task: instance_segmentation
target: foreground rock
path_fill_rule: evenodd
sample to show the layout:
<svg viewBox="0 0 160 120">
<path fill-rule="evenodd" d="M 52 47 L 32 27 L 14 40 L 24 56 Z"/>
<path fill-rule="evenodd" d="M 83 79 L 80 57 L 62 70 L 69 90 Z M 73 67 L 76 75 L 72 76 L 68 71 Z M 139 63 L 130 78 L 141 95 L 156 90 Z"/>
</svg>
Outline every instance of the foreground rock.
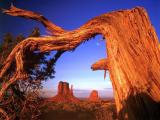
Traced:
<svg viewBox="0 0 160 120">
<path fill-rule="evenodd" d="M 73 95 L 73 87 L 72 85 L 70 90 L 69 85 L 69 83 L 60 81 L 58 85 L 58 94 L 52 98 L 51 98 L 47 101 L 51 101 L 61 103 L 72 102 L 76 103 L 80 101 L 80 100 Z"/>
<path fill-rule="evenodd" d="M 89 97 L 89 101 L 92 102 L 100 102 L 100 97 L 99 99 L 98 91 L 96 90 L 92 90 Z"/>
</svg>

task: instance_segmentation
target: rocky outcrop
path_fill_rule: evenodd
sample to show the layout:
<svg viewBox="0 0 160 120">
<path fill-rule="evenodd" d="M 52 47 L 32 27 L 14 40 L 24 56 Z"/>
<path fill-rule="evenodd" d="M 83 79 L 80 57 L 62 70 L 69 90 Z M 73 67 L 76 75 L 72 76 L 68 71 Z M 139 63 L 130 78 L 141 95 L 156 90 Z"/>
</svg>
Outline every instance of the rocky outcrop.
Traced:
<svg viewBox="0 0 160 120">
<path fill-rule="evenodd" d="M 71 90 L 69 87 L 69 83 L 60 81 L 58 85 L 58 94 L 52 98 L 49 99 L 49 101 L 60 102 L 60 103 L 73 102 L 79 102 L 80 100 L 73 95 L 73 85 L 71 85 Z"/>
<path fill-rule="evenodd" d="M 96 90 L 92 90 L 89 97 L 89 101 L 92 102 L 99 102 L 100 100 L 98 93 L 98 91 Z"/>
</svg>

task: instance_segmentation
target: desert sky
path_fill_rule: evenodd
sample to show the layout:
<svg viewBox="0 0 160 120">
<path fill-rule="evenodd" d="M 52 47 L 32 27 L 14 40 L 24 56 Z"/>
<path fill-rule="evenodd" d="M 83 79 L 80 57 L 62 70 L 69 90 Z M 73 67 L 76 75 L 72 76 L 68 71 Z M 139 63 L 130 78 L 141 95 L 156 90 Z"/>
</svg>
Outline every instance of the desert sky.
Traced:
<svg viewBox="0 0 160 120">
<path fill-rule="evenodd" d="M 10 6 L 11 2 L 17 7 L 29 10 L 40 13 L 53 22 L 57 25 L 67 30 L 71 30 L 75 29 L 79 27 L 89 20 L 94 17 L 108 12 L 117 10 L 122 9 L 129 9 L 138 6 L 144 7 L 147 11 L 150 17 L 152 23 L 156 30 L 158 37 L 160 34 L 160 1 L 158 0 L 13 0 L 15 1 L 7 0 L 1 0 L 0 7 L 7 8 Z M 74 52 L 67 52 L 60 58 L 56 64 L 55 70 L 56 70 L 55 78 L 49 80 L 43 83 L 44 88 L 42 89 L 46 96 L 52 96 L 56 94 L 58 82 L 61 81 L 66 81 L 74 86 L 74 92 L 77 97 L 87 97 L 90 91 L 94 89 L 98 90 L 101 97 L 113 97 L 112 85 L 110 81 L 109 75 L 108 71 L 105 81 L 104 78 L 104 71 L 92 71 L 90 67 L 93 63 L 102 58 L 107 57 L 105 42 L 100 34 L 94 38 L 78 47 Z M 32 20 L 28 20 L 21 18 L 13 17 L 5 15 L 0 12 L 0 39 L 2 39 L 3 35 L 8 32 L 16 36 L 16 35 L 21 34 L 28 35 L 34 27 L 39 27 L 42 35 L 46 35 L 47 33 L 45 28 L 41 24 L 36 22 Z M 53 51 L 51 55 L 55 54 Z"/>
</svg>

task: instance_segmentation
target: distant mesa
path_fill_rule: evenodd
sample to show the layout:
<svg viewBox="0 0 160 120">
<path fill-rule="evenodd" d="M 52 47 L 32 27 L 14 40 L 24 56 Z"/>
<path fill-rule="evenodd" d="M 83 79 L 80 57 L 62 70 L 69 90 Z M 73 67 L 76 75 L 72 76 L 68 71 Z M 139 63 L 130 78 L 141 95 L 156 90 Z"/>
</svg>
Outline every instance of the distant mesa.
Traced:
<svg viewBox="0 0 160 120">
<path fill-rule="evenodd" d="M 74 102 L 75 103 L 80 102 L 80 100 L 74 96 L 73 91 L 73 86 L 72 84 L 70 89 L 69 87 L 69 83 L 61 81 L 60 81 L 58 85 L 58 94 L 55 96 L 47 100 L 49 101 L 58 102 L 59 103 L 63 103 Z"/>
<path fill-rule="evenodd" d="M 92 90 L 89 97 L 89 101 L 92 102 L 100 102 L 100 98 L 98 94 L 98 91 L 96 90 Z"/>
</svg>

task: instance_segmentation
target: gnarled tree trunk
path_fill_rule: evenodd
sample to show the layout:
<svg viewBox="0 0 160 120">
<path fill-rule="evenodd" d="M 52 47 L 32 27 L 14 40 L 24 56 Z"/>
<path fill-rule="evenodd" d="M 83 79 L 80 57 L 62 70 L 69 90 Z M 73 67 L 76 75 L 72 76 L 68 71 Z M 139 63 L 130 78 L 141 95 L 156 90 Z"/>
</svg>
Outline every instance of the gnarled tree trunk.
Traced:
<svg viewBox="0 0 160 120">
<path fill-rule="evenodd" d="M 160 119 L 160 108 L 159 104 L 160 100 L 160 57 L 158 45 L 158 39 L 155 32 L 154 28 L 152 26 L 145 10 L 141 8 L 137 8 L 130 11 L 123 11 L 112 13 L 113 17 L 110 20 L 109 24 L 106 24 L 106 34 L 103 34 L 107 40 L 106 44 L 107 48 L 108 57 L 107 59 L 103 59 L 99 61 L 92 65 L 92 70 L 109 70 L 110 76 L 112 82 L 117 109 L 117 111 L 119 114 L 119 119 L 122 120 L 126 119 L 131 120 L 147 120 Z M 107 66 L 103 65 L 107 63 L 109 64 Z"/>
<path fill-rule="evenodd" d="M 158 39 L 155 32 L 154 28 L 151 24 L 146 12 L 145 13 L 144 9 L 139 8 L 130 11 L 120 12 L 115 13 L 113 17 L 109 26 L 107 26 L 107 31 L 104 38 L 107 38 L 107 50 L 109 63 L 108 67 L 114 91 L 114 94 L 117 107 L 117 112 L 118 110 L 120 120 L 126 120 L 124 119 L 133 120 L 153 120 L 160 119 L 160 108 L 159 104 L 160 100 L 160 56 L 158 46 Z"/>
<path fill-rule="evenodd" d="M 19 60 L 16 65 L 17 65 L 16 73 L 18 73 L 18 78 L 23 78 L 27 76 L 24 69 L 25 63 L 25 54 L 28 50 L 32 51 L 37 50 L 44 52 L 54 50 L 58 51 L 65 50 L 63 51 L 71 50 L 75 48 L 83 42 L 88 39 L 97 34 L 101 34 L 105 37 L 106 41 L 107 51 L 108 57 L 105 63 L 105 58 L 96 64 L 101 65 L 100 66 L 99 69 L 109 70 L 110 76 L 112 82 L 118 115 L 120 120 L 151 120 L 159 118 L 160 119 L 159 111 L 160 93 L 160 56 L 158 45 L 158 39 L 156 35 L 155 31 L 151 24 L 147 14 L 144 9 L 139 7 L 129 10 L 124 10 L 108 13 L 94 18 L 76 30 L 70 31 L 66 31 L 52 23 L 42 16 L 33 12 L 20 9 L 13 6 L 8 10 L 4 10 L 5 13 L 14 16 L 18 16 L 32 19 L 40 21 L 46 28 L 52 32 L 52 36 L 38 37 L 33 38 L 28 38 L 17 45 L 11 53 L 4 64 L 0 72 L 0 78 L 3 77 L 6 72 L 10 67 L 14 60 Z M 98 65 L 93 65 L 92 68 L 96 70 L 98 69 Z"/>
</svg>

